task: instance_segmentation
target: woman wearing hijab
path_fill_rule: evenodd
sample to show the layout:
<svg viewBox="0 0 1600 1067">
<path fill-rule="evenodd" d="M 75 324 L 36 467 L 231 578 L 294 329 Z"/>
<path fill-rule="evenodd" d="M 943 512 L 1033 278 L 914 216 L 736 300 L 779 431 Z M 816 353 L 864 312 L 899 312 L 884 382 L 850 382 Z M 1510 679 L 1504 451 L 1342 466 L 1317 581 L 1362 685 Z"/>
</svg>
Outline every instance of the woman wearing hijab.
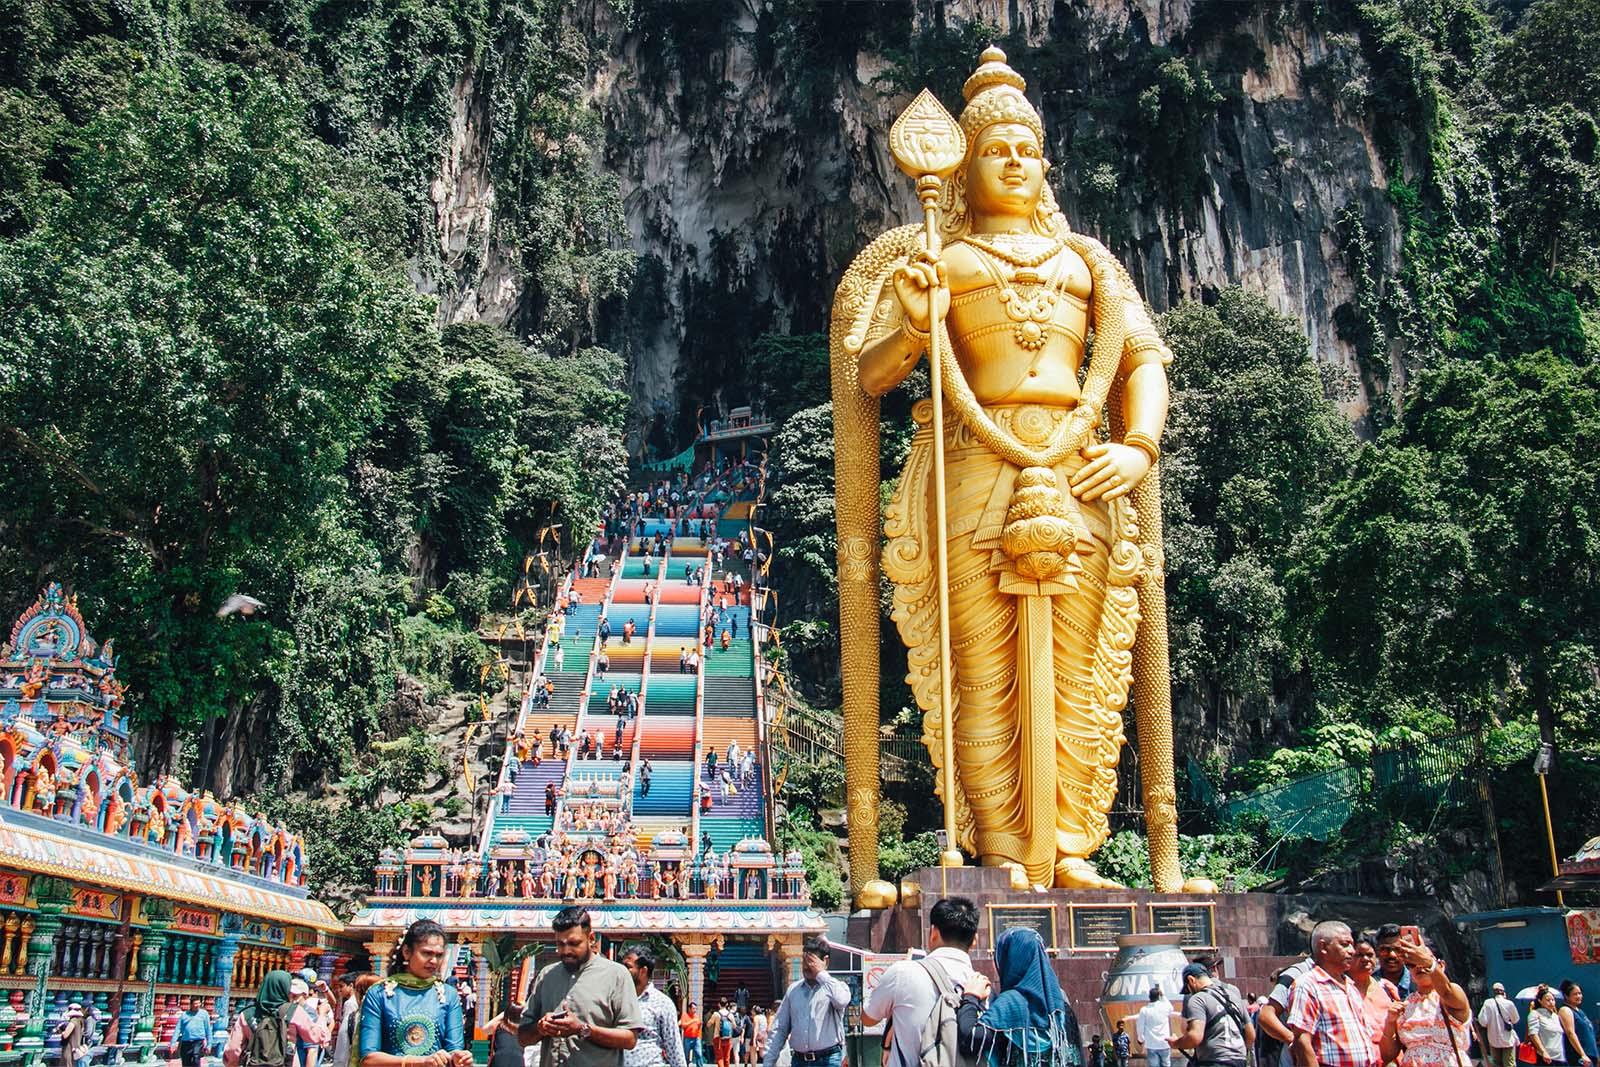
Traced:
<svg viewBox="0 0 1600 1067">
<path fill-rule="evenodd" d="M 1016 926 L 1003 933 L 996 944 L 995 957 L 1001 992 L 984 1008 L 990 989 L 987 977 L 979 973 L 965 983 L 957 1020 L 961 1052 L 996 1067 L 1080 1067 L 1082 1061 L 1078 1023 L 1051 966 L 1045 946 L 1035 930 Z"/>
<path fill-rule="evenodd" d="M 235 1015 L 223 1057 L 226 1067 L 237 1067 L 245 1050 L 263 1019 L 278 1019 L 281 1025 L 279 1046 L 291 1053 L 287 1062 L 292 1063 L 293 1042 L 289 1035 L 290 996 L 293 977 L 286 970 L 271 970 L 263 977 L 254 1002 Z"/>
</svg>

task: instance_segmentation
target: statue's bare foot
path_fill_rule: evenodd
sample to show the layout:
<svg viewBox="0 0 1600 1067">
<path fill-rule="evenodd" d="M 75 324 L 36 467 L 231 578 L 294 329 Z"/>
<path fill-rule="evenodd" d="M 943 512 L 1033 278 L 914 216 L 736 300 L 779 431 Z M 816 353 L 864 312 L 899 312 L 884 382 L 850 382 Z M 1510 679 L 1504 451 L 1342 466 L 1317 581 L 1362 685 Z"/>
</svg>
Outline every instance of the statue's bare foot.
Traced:
<svg viewBox="0 0 1600 1067">
<path fill-rule="evenodd" d="M 1101 889 L 1122 888 L 1121 884 L 1101 876 L 1091 864 L 1082 858 L 1069 857 L 1059 860 L 1055 866 L 1054 883 L 1056 888 Z"/>
<path fill-rule="evenodd" d="M 1030 881 L 1024 868 L 1021 864 L 1013 862 L 1007 862 L 1000 864 L 1001 868 L 1007 871 L 1009 878 L 1009 888 L 1015 891 L 1027 891 L 1030 887 Z"/>
</svg>

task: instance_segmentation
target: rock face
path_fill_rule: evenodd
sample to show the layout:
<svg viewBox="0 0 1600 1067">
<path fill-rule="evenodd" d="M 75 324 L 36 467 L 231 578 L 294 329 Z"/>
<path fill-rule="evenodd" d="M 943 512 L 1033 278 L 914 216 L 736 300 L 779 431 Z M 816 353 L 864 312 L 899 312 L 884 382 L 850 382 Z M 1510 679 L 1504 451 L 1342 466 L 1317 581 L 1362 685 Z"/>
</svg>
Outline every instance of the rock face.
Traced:
<svg viewBox="0 0 1600 1067">
<path fill-rule="evenodd" d="M 433 245 L 412 269 L 412 279 L 420 292 L 438 296 L 440 325 L 482 320 L 499 325 L 510 325 L 518 311 L 524 288 L 506 249 L 493 239 L 496 196 L 489 166 L 490 127 L 487 103 L 474 71 L 467 70 L 451 90 L 451 111 L 448 138 L 438 174 L 427 191 L 433 210 Z"/>
<path fill-rule="evenodd" d="M 948 106 L 990 36 L 1004 41 L 1046 120 L 1057 196 L 1072 224 L 1103 239 L 1122 258 L 1156 310 L 1234 283 L 1257 289 L 1304 325 L 1315 358 L 1363 374 L 1354 345 L 1335 324 L 1351 316 L 1363 273 L 1397 268 L 1398 224 L 1375 131 L 1340 102 L 1358 99 L 1365 68 L 1356 37 L 1291 7 L 1164 0 L 921 0 L 900 4 L 807 4 L 792 0 L 754 0 L 638 5 L 626 20 L 600 0 L 583 0 L 571 17 L 597 45 L 588 94 L 607 131 L 599 164 L 620 177 L 631 244 L 641 263 L 630 299 L 606 338 L 628 356 L 639 441 L 678 445 L 700 401 L 743 402 L 748 347 L 762 332 L 824 330 L 834 285 L 853 254 L 878 232 L 917 217 L 912 187 L 890 160 L 884 134 L 915 88 L 931 76 Z M 418 283 L 441 291 L 441 317 L 514 322 L 522 290 L 509 261 L 488 238 L 494 203 L 470 72 L 463 72 L 451 140 L 433 191 L 442 271 Z M 1368 260 L 1353 270 L 1341 251 L 1340 214 L 1358 220 L 1374 238 Z M 1349 408 L 1359 416 L 1367 398 L 1359 390 Z M 1393 373 L 1382 353 L 1376 374 Z"/>
</svg>

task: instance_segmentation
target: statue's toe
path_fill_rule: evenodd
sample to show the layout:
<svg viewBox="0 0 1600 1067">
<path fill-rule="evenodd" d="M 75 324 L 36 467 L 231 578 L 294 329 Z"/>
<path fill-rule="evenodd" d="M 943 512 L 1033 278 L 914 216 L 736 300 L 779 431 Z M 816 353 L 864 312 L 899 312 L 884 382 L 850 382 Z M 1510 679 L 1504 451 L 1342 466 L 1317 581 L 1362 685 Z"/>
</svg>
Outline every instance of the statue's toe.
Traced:
<svg viewBox="0 0 1600 1067">
<path fill-rule="evenodd" d="M 1092 865 L 1082 858 L 1070 857 L 1061 860 L 1055 865 L 1055 888 L 1103 889 L 1122 888 L 1121 884 L 1113 880 L 1101 876 Z"/>
</svg>

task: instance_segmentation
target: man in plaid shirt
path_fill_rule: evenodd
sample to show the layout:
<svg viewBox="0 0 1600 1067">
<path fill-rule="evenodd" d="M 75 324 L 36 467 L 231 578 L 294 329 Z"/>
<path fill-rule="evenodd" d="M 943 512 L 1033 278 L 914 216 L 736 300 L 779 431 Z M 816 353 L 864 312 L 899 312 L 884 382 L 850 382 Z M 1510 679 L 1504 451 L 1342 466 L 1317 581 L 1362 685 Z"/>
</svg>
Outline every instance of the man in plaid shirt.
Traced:
<svg viewBox="0 0 1600 1067">
<path fill-rule="evenodd" d="M 1363 1011 L 1363 999 L 1347 972 L 1355 953 L 1352 932 L 1344 922 L 1321 922 L 1312 931 L 1312 953 L 1316 966 L 1294 981 L 1287 1024 L 1295 1033 L 1294 1059 L 1298 1067 L 1380 1067 Z"/>
</svg>

